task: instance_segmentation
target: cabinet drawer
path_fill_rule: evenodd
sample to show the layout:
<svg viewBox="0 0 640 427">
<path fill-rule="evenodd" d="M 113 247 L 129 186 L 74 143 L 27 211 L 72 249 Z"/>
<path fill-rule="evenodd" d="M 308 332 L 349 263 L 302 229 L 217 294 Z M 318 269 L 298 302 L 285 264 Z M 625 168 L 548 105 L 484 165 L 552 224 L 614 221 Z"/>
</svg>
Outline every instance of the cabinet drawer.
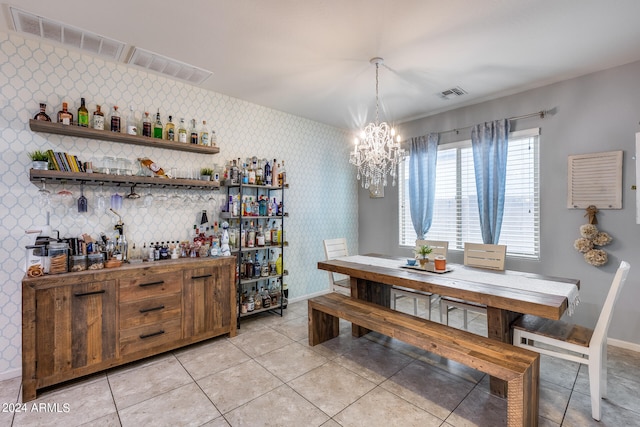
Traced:
<svg viewBox="0 0 640 427">
<path fill-rule="evenodd" d="M 176 317 L 181 317 L 182 311 L 182 300 L 180 292 L 175 294 L 152 298 L 120 304 L 120 330 L 146 325 L 170 319 Z"/>
<path fill-rule="evenodd" d="M 166 344 L 172 344 L 181 339 L 181 318 L 177 317 L 147 325 L 121 330 L 120 335 L 120 346 L 121 356 L 139 351 L 146 350 Z"/>
<path fill-rule="evenodd" d="M 176 271 L 174 272 L 169 272 L 144 275 L 136 275 L 130 278 L 123 278 L 119 279 L 120 296 L 119 298 L 120 302 L 125 302 L 138 300 L 171 294 L 181 292 L 182 286 L 182 271 Z"/>
</svg>

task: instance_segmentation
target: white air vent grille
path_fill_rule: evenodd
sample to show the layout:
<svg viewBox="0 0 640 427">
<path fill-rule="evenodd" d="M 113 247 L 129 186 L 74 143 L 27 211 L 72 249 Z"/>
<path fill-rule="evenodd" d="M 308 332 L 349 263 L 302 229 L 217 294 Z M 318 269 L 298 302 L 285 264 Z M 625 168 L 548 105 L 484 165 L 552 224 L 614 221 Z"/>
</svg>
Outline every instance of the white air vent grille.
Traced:
<svg viewBox="0 0 640 427">
<path fill-rule="evenodd" d="M 10 6 L 10 8 L 13 24 L 16 31 L 33 35 L 78 49 L 87 51 L 98 55 L 107 57 L 115 60 L 119 60 L 125 44 L 116 40 L 106 38 L 102 36 L 39 16 L 33 14 Z"/>
<path fill-rule="evenodd" d="M 438 94 L 438 96 L 444 100 L 448 100 L 457 97 L 467 94 L 467 92 L 461 88 L 459 87 L 455 87 L 443 91 Z"/>
<path fill-rule="evenodd" d="M 623 151 L 614 151 L 610 152 L 568 156 L 568 191 L 567 208 L 586 208 L 591 205 L 595 205 L 598 209 L 622 209 L 622 171 Z"/>
<path fill-rule="evenodd" d="M 127 63 L 134 65 L 189 82 L 193 84 L 200 84 L 213 74 L 212 72 L 162 56 L 158 54 L 135 47 Z"/>
</svg>

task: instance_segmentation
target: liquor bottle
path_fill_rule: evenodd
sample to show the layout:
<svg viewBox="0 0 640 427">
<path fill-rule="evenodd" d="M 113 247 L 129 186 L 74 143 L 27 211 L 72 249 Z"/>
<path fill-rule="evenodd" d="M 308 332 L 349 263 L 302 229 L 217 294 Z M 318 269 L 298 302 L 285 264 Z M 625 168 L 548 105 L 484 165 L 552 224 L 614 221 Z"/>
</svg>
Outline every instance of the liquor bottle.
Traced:
<svg viewBox="0 0 640 427">
<path fill-rule="evenodd" d="M 113 107 L 114 111 L 111 115 L 111 124 L 110 128 L 112 132 L 120 132 L 121 124 L 121 119 L 120 114 L 118 111 L 118 106 Z"/>
<path fill-rule="evenodd" d="M 210 144 L 212 147 L 216 147 L 217 145 L 217 136 L 215 130 L 212 129 L 210 135 Z"/>
<path fill-rule="evenodd" d="M 273 245 L 277 245 L 279 243 L 278 240 L 278 228 L 276 224 L 276 221 L 273 221 L 272 225 L 271 234 L 271 241 Z"/>
<path fill-rule="evenodd" d="M 146 137 L 152 137 L 152 121 L 150 117 L 149 116 L 149 112 L 144 111 L 144 117 L 142 123 L 142 135 Z"/>
<path fill-rule="evenodd" d="M 147 261 L 149 262 L 153 262 L 155 259 L 155 249 L 152 242 L 150 240 L 148 248 Z"/>
<path fill-rule="evenodd" d="M 276 274 L 278 274 L 279 275 L 283 273 L 283 269 L 284 267 L 283 262 L 282 253 L 280 253 L 276 261 Z"/>
<path fill-rule="evenodd" d="M 264 170 L 262 164 L 262 160 L 258 160 L 257 164 L 257 168 L 255 169 L 256 179 L 256 184 L 259 185 L 264 185 Z"/>
<path fill-rule="evenodd" d="M 256 235 L 256 245 L 259 247 L 264 247 L 265 245 L 265 236 L 261 226 L 259 226 Z"/>
<path fill-rule="evenodd" d="M 265 226 L 266 228 L 263 234 L 264 234 L 264 242 L 265 246 L 270 246 L 271 244 L 271 233 L 269 229 L 268 228 L 268 224 Z"/>
<path fill-rule="evenodd" d="M 154 249 L 154 261 L 159 261 L 160 259 L 160 246 L 159 242 L 155 242 Z"/>
<path fill-rule="evenodd" d="M 279 180 L 278 186 L 283 187 L 285 186 L 286 182 L 286 172 L 284 160 L 282 160 L 282 163 L 279 169 L 279 175 L 278 182 Z"/>
<path fill-rule="evenodd" d="M 249 312 L 253 312 L 255 309 L 255 302 L 253 293 L 250 293 L 247 299 L 247 311 Z"/>
<path fill-rule="evenodd" d="M 235 159 L 234 158 L 232 162 L 231 173 L 231 183 L 234 184 L 238 184 L 239 182 L 239 170 L 238 165 Z"/>
<path fill-rule="evenodd" d="M 161 120 L 160 114 L 158 109 L 156 116 L 156 117 L 153 130 L 153 138 L 162 139 L 164 126 Z"/>
<path fill-rule="evenodd" d="M 40 111 L 34 116 L 34 120 L 46 121 L 51 122 L 51 121 L 50 117 L 46 114 L 46 104 L 44 103 L 40 103 Z"/>
<path fill-rule="evenodd" d="M 249 176 L 248 180 L 251 185 L 255 184 L 256 182 L 256 170 L 253 168 L 254 164 L 252 160 L 251 162 L 247 162 L 248 164 L 247 169 L 247 173 Z"/>
<path fill-rule="evenodd" d="M 256 252 L 255 256 L 254 265 L 254 277 L 260 277 L 261 275 L 261 264 L 258 257 L 258 253 Z"/>
<path fill-rule="evenodd" d="M 185 126 L 185 122 L 183 117 L 182 119 L 181 117 L 178 130 L 178 141 L 184 143 L 188 142 L 187 141 L 187 130 Z"/>
<path fill-rule="evenodd" d="M 278 183 L 278 167 L 276 161 L 276 159 L 273 159 L 273 162 L 271 166 L 271 185 L 275 187 Z"/>
<path fill-rule="evenodd" d="M 255 309 L 258 310 L 262 308 L 262 299 L 258 292 L 257 292 L 254 287 L 252 290 L 254 294 L 254 299 L 255 301 L 254 306 L 255 304 Z"/>
<path fill-rule="evenodd" d="M 138 160 L 141 164 L 142 165 L 146 167 L 153 172 L 154 172 L 154 174 L 159 176 L 166 177 L 166 175 L 163 169 L 158 165 L 148 158 L 144 157 L 146 158 L 138 158 Z"/>
<path fill-rule="evenodd" d="M 254 267 L 253 262 L 250 255 L 248 255 L 245 260 L 244 267 L 245 265 L 245 279 L 249 279 L 253 278 L 254 271 Z"/>
<path fill-rule="evenodd" d="M 104 123 L 105 121 L 104 114 L 101 110 L 101 105 L 96 105 L 96 109 L 93 113 L 93 128 L 99 130 L 104 130 Z"/>
<path fill-rule="evenodd" d="M 262 263 L 260 276 L 263 277 L 268 277 L 269 275 L 269 267 L 268 260 L 265 258 Z"/>
<path fill-rule="evenodd" d="M 190 143 L 198 145 L 198 141 L 199 137 L 198 132 L 196 128 L 196 123 L 195 119 L 192 119 L 191 123 L 190 134 Z"/>
<path fill-rule="evenodd" d="M 204 146 L 210 146 L 209 132 L 206 124 L 206 120 L 202 120 L 202 125 L 200 129 L 199 138 L 200 144 Z"/>
<path fill-rule="evenodd" d="M 85 104 L 85 99 L 83 96 L 81 99 L 81 104 L 79 108 L 78 109 L 78 120 L 77 125 L 83 127 L 88 127 L 89 123 L 89 116 L 88 111 Z"/>
<path fill-rule="evenodd" d="M 262 304 L 263 308 L 269 308 L 271 305 L 271 299 L 268 291 L 267 291 L 262 287 L 261 286 L 261 290 Z"/>
<path fill-rule="evenodd" d="M 126 122 L 127 130 L 127 134 L 132 135 L 137 135 L 138 132 L 137 127 L 137 121 L 135 117 L 134 107 L 131 104 L 129 108 L 129 113 Z"/>
<path fill-rule="evenodd" d="M 264 170 L 264 181 L 266 186 L 271 186 L 272 181 L 272 177 L 271 166 L 268 161 L 268 160 L 265 159 Z"/>
<path fill-rule="evenodd" d="M 248 167 L 246 163 L 243 163 L 242 166 L 242 183 L 245 184 L 249 184 L 249 178 Z"/>
<path fill-rule="evenodd" d="M 256 239 L 256 232 L 255 230 L 253 221 L 251 221 L 250 226 L 248 230 L 247 237 L 247 247 L 251 248 L 255 247 Z"/>
<path fill-rule="evenodd" d="M 169 141 L 174 141 L 175 139 L 175 125 L 172 121 L 172 117 L 170 114 L 168 117 L 168 121 L 165 126 L 165 139 Z"/>
<path fill-rule="evenodd" d="M 62 110 L 59 111 L 57 115 L 57 119 L 58 123 L 63 123 L 61 124 L 69 125 L 73 123 L 73 114 L 68 111 L 68 105 L 65 101 L 62 104 Z"/>
</svg>

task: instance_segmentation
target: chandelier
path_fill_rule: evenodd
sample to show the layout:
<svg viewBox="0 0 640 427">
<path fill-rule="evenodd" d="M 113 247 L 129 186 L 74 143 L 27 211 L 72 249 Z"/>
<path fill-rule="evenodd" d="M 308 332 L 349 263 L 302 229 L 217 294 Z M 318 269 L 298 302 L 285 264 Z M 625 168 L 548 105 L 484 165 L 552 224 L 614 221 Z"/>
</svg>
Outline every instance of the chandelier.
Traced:
<svg viewBox="0 0 640 427">
<path fill-rule="evenodd" d="M 395 187 L 398 163 L 405 158 L 405 150 L 401 148 L 400 136 L 395 134 L 395 129 L 385 122 L 379 123 L 379 110 L 378 77 L 379 65 L 383 63 L 383 58 L 375 57 L 369 61 L 376 66 L 376 109 L 375 122 L 367 124 L 361 134 L 360 138 L 356 138 L 354 151 L 350 153 L 350 163 L 358 168 L 357 179 L 361 181 L 361 186 L 368 189 L 371 185 L 375 188 L 387 185 L 387 175 L 391 175 L 393 184 Z"/>
</svg>

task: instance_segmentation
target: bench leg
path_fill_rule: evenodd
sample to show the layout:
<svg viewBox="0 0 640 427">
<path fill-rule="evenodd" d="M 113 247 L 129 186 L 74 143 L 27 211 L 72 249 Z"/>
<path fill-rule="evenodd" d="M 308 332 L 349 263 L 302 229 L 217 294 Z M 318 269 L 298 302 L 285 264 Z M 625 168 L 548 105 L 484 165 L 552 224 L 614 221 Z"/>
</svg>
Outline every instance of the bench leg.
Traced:
<svg viewBox="0 0 640 427">
<path fill-rule="evenodd" d="M 336 337 L 339 335 L 339 318 L 329 314 L 320 311 L 313 308 L 311 301 L 309 301 L 308 310 L 308 325 L 309 345 L 314 346 L 321 343 Z"/>
<path fill-rule="evenodd" d="M 508 427 L 523 427 L 538 426 L 539 402 L 538 388 L 539 384 L 539 357 L 522 377 L 516 378 L 508 382 L 507 389 L 507 423 Z"/>
</svg>

